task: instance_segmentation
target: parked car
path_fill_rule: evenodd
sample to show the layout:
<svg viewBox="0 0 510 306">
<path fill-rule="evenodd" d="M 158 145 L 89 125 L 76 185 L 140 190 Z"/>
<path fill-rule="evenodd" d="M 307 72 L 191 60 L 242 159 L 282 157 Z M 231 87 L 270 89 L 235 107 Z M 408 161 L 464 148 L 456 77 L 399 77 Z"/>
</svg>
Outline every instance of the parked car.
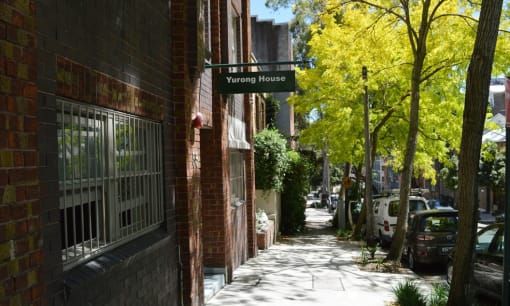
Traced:
<svg viewBox="0 0 510 306">
<path fill-rule="evenodd" d="M 403 256 L 407 261 L 410 269 L 415 270 L 419 264 L 439 264 L 446 265 L 451 251 L 455 245 L 458 219 L 458 211 L 454 210 L 448 210 L 434 209 L 430 210 L 418 211 L 411 216 L 409 221 L 408 228 L 404 243 Z"/>
<path fill-rule="evenodd" d="M 475 260 L 473 268 L 473 286 L 476 294 L 486 296 L 498 301 L 501 300 L 503 285 L 503 267 L 504 245 L 504 223 L 494 223 L 482 228 L 477 234 Z M 447 268 L 447 281 L 450 282 L 453 275 L 453 251 L 449 257 Z"/>
<path fill-rule="evenodd" d="M 373 231 L 374 236 L 379 238 L 380 243 L 383 247 L 391 243 L 394 230 L 396 226 L 400 200 L 398 195 L 392 195 L 388 196 L 375 198 L 373 202 Z M 409 212 L 411 214 L 417 211 L 426 210 L 430 209 L 425 198 L 418 196 L 410 196 L 409 201 Z"/>
<path fill-rule="evenodd" d="M 505 212 L 503 211 L 496 211 L 491 214 L 494 216 L 495 221 L 499 223 L 500 222 L 504 222 L 505 220 Z"/>
</svg>

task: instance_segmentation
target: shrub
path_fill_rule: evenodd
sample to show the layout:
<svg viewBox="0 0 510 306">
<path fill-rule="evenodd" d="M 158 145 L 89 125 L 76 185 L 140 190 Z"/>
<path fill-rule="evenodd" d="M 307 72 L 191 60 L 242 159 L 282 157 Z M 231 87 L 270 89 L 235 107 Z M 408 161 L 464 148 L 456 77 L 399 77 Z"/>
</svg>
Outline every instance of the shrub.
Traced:
<svg viewBox="0 0 510 306">
<path fill-rule="evenodd" d="M 270 94 L 265 100 L 266 110 L 266 123 L 268 127 L 277 129 L 277 114 L 281 107 L 280 105 L 280 101 Z"/>
<path fill-rule="evenodd" d="M 404 282 L 398 284 L 396 288 L 395 286 L 392 290 L 396 297 L 397 301 L 400 306 L 426 306 L 426 299 L 420 292 L 421 289 L 418 288 L 416 284 L 411 281 L 407 280 Z"/>
<path fill-rule="evenodd" d="M 349 237 L 352 233 L 352 231 L 348 229 L 340 229 L 336 231 L 338 232 L 337 233 L 336 236 L 339 237 L 344 238 Z"/>
<path fill-rule="evenodd" d="M 295 151 L 288 151 L 287 156 L 289 166 L 283 182 L 284 186 L 281 199 L 282 208 L 280 229 L 283 234 L 294 234 L 301 231 L 305 228 L 305 219 L 306 201 L 305 199 L 308 191 L 309 167 L 310 167 L 308 161 Z"/>
<path fill-rule="evenodd" d="M 276 130 L 265 129 L 254 136 L 254 148 L 255 170 L 255 179 L 256 189 L 282 191 L 283 187 L 283 179 L 287 168 L 286 141 Z"/>
<path fill-rule="evenodd" d="M 431 293 L 429 297 L 429 305 L 432 306 L 443 306 L 447 305 L 448 298 L 449 292 L 449 285 L 446 283 L 435 283 L 437 284 L 433 284 L 433 287 Z"/>
</svg>

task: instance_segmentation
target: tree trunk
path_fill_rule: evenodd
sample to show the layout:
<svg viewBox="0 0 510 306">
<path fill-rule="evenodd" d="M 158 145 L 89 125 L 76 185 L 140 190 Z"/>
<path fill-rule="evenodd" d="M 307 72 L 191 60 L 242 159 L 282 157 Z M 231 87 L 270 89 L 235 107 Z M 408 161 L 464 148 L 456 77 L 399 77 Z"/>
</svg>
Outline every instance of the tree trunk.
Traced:
<svg viewBox="0 0 510 306">
<path fill-rule="evenodd" d="M 459 217 L 458 232 L 454 259 L 453 276 L 449 294 L 448 305 L 471 305 L 473 294 L 471 287 L 476 232 L 478 217 L 478 191 L 477 176 L 479 165 L 481 142 L 486 115 L 492 66 L 503 0 L 483 0 L 482 3 L 477 34 L 467 76 L 464 114 L 463 115 L 463 128 L 459 160 L 459 178 L 458 201 Z"/>
<path fill-rule="evenodd" d="M 401 185 L 399 199 L 399 210 L 397 220 L 397 225 L 393 236 L 390 250 L 386 258 L 388 260 L 400 262 L 405 238 L 407 231 L 407 223 L 409 211 L 409 200 L 411 180 L 413 172 L 414 157 L 416 152 L 417 138 L 419 119 L 419 104 L 420 98 L 419 85 L 419 81 L 421 69 L 421 64 L 418 71 L 415 67 L 416 72 L 413 72 L 412 90 L 410 112 L 410 120 L 408 136 L 406 147 L 406 153 L 404 157 L 404 164 L 401 179 Z"/>
<path fill-rule="evenodd" d="M 353 229 L 352 218 L 349 209 L 348 203 L 346 203 L 346 191 L 347 187 L 348 187 L 346 183 L 350 181 L 351 163 L 347 162 L 345 163 L 344 174 L 342 179 L 341 190 L 340 188 L 339 198 L 337 204 L 337 212 L 338 228 L 342 230 L 342 220 L 346 221 L 346 215 L 349 223 L 349 228 Z M 340 209 L 341 205 L 343 205 L 344 209 Z M 343 224 L 345 228 L 346 224 Z M 343 216 L 341 215 L 343 212 Z"/>
<path fill-rule="evenodd" d="M 370 148 L 371 144 L 370 137 L 370 127 L 369 104 L 368 86 L 365 83 L 364 90 L 364 126 L 365 148 L 365 192 L 364 201 L 366 209 L 366 238 L 367 244 L 371 247 L 375 246 L 376 242 L 373 231 L 373 218 L 372 193 L 373 195 L 372 186 L 372 171 L 371 152 Z M 362 74 L 363 78 L 366 82 L 368 78 L 367 75 L 367 67 L 363 66 Z"/>
<path fill-rule="evenodd" d="M 428 22 L 428 12 L 431 1 L 424 1 L 423 4 L 422 18 L 418 35 L 416 39 L 410 34 L 411 45 L 416 45 L 414 52 L 414 60 L 411 78 L 411 92 L 410 115 L 409 128 L 404 159 L 399 200 L 399 210 L 397 220 L 397 225 L 392 240 L 391 247 L 386 259 L 399 262 L 401 258 L 405 237 L 407 232 L 407 226 L 409 210 L 409 200 L 411 180 L 413 173 L 413 167 L 416 149 L 419 124 L 420 94 L 421 75 L 426 55 L 426 44 L 428 29 L 430 25 Z M 408 32 L 412 32 L 412 26 L 408 20 Z"/>
</svg>

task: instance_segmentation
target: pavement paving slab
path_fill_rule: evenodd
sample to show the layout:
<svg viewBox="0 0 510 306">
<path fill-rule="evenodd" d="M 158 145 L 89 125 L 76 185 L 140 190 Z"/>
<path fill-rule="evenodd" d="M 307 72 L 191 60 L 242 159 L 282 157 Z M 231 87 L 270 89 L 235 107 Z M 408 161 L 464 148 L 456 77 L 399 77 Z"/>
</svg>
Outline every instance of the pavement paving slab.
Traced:
<svg viewBox="0 0 510 306">
<path fill-rule="evenodd" d="M 362 271 L 356 264 L 355 258 L 361 255 L 361 246 L 359 242 L 347 241 L 338 241 L 331 226 L 332 215 L 325 209 L 307 208 L 307 231 L 297 236 L 280 238 L 277 243 L 268 249 L 259 252 L 258 256 L 249 260 L 234 272 L 233 281 L 222 289 L 205 304 L 209 306 L 228 306 L 232 305 L 255 306 L 277 305 L 282 306 L 319 306 L 359 305 L 368 306 L 386 306 L 395 299 L 392 291 L 401 281 L 412 280 L 428 294 L 431 288 L 431 282 L 410 271 L 402 273 L 383 273 Z"/>
</svg>

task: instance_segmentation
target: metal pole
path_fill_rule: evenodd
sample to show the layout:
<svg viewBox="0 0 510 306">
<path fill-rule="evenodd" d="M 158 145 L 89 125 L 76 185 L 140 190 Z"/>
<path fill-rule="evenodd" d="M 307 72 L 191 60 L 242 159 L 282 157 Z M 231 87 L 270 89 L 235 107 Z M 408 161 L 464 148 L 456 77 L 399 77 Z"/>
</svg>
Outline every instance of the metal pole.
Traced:
<svg viewBox="0 0 510 306">
<path fill-rule="evenodd" d="M 326 147 L 322 149 L 323 163 L 323 176 L 322 187 L 321 204 L 325 203 L 329 211 L 331 205 L 330 200 L 331 193 L 330 188 L 330 176 L 329 161 L 327 153 L 328 153 L 328 146 L 326 146 Z"/>
<path fill-rule="evenodd" d="M 364 125 L 365 147 L 365 200 L 365 204 L 367 211 L 366 218 L 366 234 L 367 244 L 370 245 L 374 243 L 373 234 L 373 228 L 372 191 L 372 179 L 371 156 L 370 134 L 369 117 L 369 106 L 368 87 L 367 82 L 368 80 L 367 67 L 363 65 L 362 70 L 362 75 L 364 82 Z"/>
<path fill-rule="evenodd" d="M 503 281 L 503 288 L 502 305 L 510 305 L 510 299 L 509 276 L 510 269 L 509 265 L 510 255 L 510 215 L 510 198 L 508 194 L 508 191 L 510 187 L 510 169 L 509 165 L 510 155 L 510 144 L 508 140 L 508 136 L 510 132 L 510 116 L 508 112 L 510 111 L 510 76 L 507 76 L 505 80 L 505 94 L 506 116 L 506 135 L 505 172 L 505 225 L 504 240 Z"/>
<path fill-rule="evenodd" d="M 310 60 L 302 60 L 300 61 L 286 61 L 268 62 L 264 62 L 242 63 L 229 63 L 209 64 L 205 64 L 205 68 L 213 68 L 211 69 L 218 68 L 241 67 L 252 66 L 268 66 L 289 65 L 293 65 L 309 63 L 313 62 Z"/>
</svg>

